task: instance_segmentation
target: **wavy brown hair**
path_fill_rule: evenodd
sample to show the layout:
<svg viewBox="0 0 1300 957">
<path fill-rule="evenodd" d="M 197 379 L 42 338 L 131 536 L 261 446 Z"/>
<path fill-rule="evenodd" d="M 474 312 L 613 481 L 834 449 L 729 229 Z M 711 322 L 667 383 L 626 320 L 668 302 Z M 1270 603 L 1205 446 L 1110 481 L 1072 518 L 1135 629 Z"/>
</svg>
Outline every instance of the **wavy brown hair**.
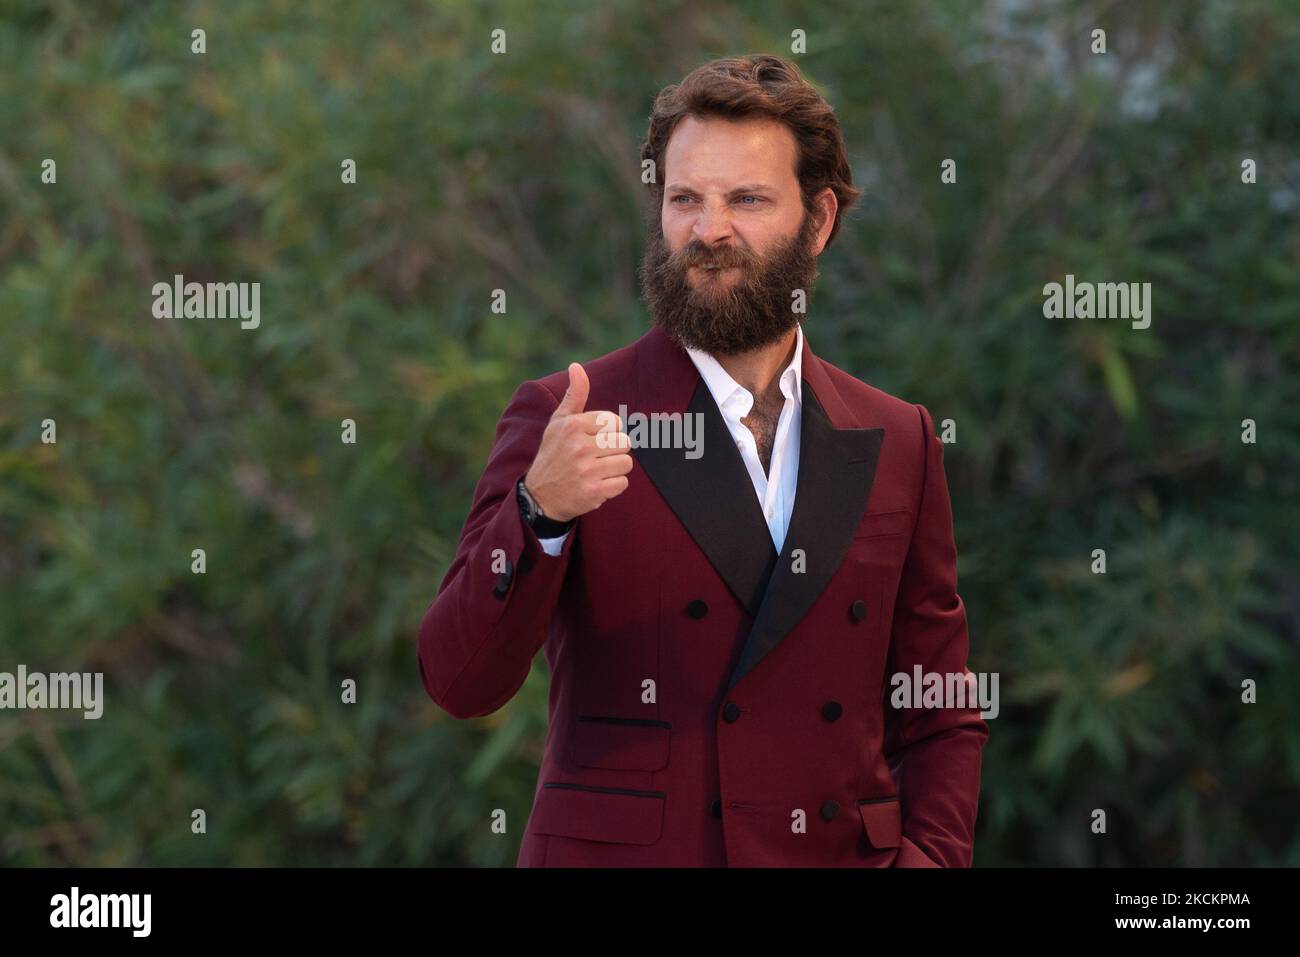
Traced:
<svg viewBox="0 0 1300 957">
<path fill-rule="evenodd" d="M 828 249 L 839 229 L 842 218 L 863 191 L 852 184 L 852 175 L 839 125 L 830 104 L 807 82 L 795 64 L 770 54 L 718 59 L 696 68 L 679 83 L 665 87 L 656 98 L 641 152 L 642 160 L 654 160 L 655 180 L 648 184 L 657 211 L 662 205 L 665 178 L 664 157 L 671 134 L 685 116 L 737 119 L 768 117 L 784 122 L 793 132 L 798 150 L 797 175 L 805 211 L 816 214 L 813 200 L 826 186 L 833 190 L 838 202 L 836 218 L 826 244 Z"/>
</svg>

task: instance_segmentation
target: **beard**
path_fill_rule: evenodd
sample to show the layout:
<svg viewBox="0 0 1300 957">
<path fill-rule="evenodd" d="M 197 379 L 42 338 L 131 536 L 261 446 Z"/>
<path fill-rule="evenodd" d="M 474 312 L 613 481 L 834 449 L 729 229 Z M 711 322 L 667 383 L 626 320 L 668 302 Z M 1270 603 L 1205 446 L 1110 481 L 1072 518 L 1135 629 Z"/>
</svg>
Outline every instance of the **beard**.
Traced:
<svg viewBox="0 0 1300 957">
<path fill-rule="evenodd" d="M 750 352 L 779 341 L 798 325 L 802 316 L 792 310 L 792 291 L 801 288 L 810 299 L 812 283 L 817 278 L 816 257 L 808 252 L 817 227 L 813 217 L 805 211 L 797 236 L 779 241 L 767 255 L 761 257 L 748 248 L 732 245 L 709 248 L 695 238 L 675 253 L 667 251 L 659 223 L 650 224 L 641 271 L 642 293 L 655 325 L 681 346 L 698 349 L 716 356 Z M 733 273 L 697 271 L 698 287 L 692 287 L 688 278 L 690 266 L 737 267 Z"/>
</svg>

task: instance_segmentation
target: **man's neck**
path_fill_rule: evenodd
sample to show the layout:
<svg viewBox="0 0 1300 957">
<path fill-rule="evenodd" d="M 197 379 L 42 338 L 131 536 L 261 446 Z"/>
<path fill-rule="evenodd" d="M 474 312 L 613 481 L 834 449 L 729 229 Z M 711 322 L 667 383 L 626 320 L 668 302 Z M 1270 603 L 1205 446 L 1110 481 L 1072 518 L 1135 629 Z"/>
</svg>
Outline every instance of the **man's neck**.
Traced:
<svg viewBox="0 0 1300 957">
<path fill-rule="evenodd" d="M 752 351 L 728 355 L 713 356 L 733 379 L 757 398 L 765 397 L 779 390 L 778 377 L 791 361 L 797 342 L 797 332 L 793 329 L 779 341 Z"/>
</svg>

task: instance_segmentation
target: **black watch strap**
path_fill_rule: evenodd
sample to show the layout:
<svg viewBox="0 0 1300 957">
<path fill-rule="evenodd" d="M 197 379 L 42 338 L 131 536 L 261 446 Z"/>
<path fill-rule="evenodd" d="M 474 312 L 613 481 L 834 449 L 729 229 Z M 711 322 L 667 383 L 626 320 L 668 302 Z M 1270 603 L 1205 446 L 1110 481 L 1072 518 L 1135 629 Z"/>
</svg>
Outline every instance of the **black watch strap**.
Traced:
<svg viewBox="0 0 1300 957">
<path fill-rule="evenodd" d="M 549 539 L 561 537 L 570 529 L 572 522 L 560 522 L 541 515 L 535 517 L 531 525 L 539 539 Z"/>
<path fill-rule="evenodd" d="M 525 486 L 522 477 L 517 484 L 517 497 L 521 515 L 533 530 L 539 539 L 548 539 L 557 538 L 569 531 L 573 521 L 563 522 L 546 517 Z"/>
</svg>

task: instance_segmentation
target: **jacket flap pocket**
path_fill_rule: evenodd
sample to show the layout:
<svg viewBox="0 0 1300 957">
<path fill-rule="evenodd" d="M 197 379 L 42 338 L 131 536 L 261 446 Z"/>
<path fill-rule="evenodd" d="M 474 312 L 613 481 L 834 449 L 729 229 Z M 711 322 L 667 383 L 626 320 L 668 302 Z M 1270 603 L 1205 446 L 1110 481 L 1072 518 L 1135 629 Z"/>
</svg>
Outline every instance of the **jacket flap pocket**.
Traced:
<svg viewBox="0 0 1300 957">
<path fill-rule="evenodd" d="M 670 727 L 668 721 L 583 715 L 570 727 L 569 760 L 577 766 L 618 770 L 656 771 L 666 767 L 669 759 Z"/>
<path fill-rule="evenodd" d="M 883 512 L 865 514 L 854 532 L 853 538 L 858 539 L 878 537 L 910 533 L 914 523 L 911 511 L 906 508 Z"/>
<path fill-rule="evenodd" d="M 654 844 L 660 838 L 666 796 L 664 792 L 592 787 L 548 782 L 538 793 L 528 826 L 529 832 L 596 841 L 644 845 Z"/>
<path fill-rule="evenodd" d="M 864 799 L 859 801 L 858 809 L 869 841 L 874 848 L 899 847 L 901 842 L 901 811 L 897 797 L 885 799 Z"/>
</svg>

